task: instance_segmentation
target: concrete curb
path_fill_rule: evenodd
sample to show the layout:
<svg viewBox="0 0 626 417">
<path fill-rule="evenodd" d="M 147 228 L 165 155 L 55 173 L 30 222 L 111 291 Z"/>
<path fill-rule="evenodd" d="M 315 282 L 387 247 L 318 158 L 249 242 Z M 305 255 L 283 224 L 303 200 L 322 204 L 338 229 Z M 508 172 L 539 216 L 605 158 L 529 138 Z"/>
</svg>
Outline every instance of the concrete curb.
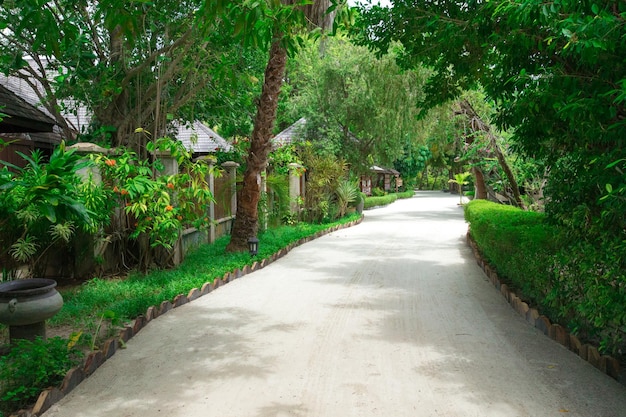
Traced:
<svg viewBox="0 0 626 417">
<path fill-rule="evenodd" d="M 31 408 L 18 411 L 8 417 L 34 417 L 39 416 L 79 385 L 84 380 L 90 376 L 103 364 L 114 355 L 119 348 L 124 347 L 127 342 L 151 321 L 175 308 L 182 306 L 195 300 L 238 278 L 263 268 L 285 255 L 294 248 L 317 238 L 338 230 L 358 225 L 363 221 L 363 215 L 360 219 L 341 225 L 335 226 L 293 243 L 273 254 L 268 258 L 253 261 L 252 265 L 246 265 L 242 269 L 238 269 L 203 284 L 200 289 L 196 288 L 191 289 L 188 294 L 179 294 L 171 301 L 167 300 L 162 302 L 159 306 L 150 306 L 144 315 L 140 316 L 120 330 L 118 337 L 108 339 L 104 342 L 101 350 L 91 352 L 83 362 L 82 366 L 75 367 L 68 371 L 64 378 L 60 388 L 50 387 L 41 392 L 35 404 Z"/>
<path fill-rule="evenodd" d="M 483 270 L 488 279 L 501 293 L 514 310 L 523 317 L 530 324 L 558 343 L 576 354 L 599 370 L 622 383 L 620 376 L 620 364 L 618 360 L 608 355 L 600 355 L 597 348 L 589 344 L 582 344 L 576 336 L 568 333 L 564 327 L 556 323 L 552 323 L 549 318 L 543 315 L 535 308 L 530 308 L 528 304 L 521 299 L 513 292 L 509 288 L 507 284 L 502 283 L 494 268 L 487 263 L 483 258 L 477 245 L 468 232 L 467 235 L 467 243 L 471 248 L 477 263 Z"/>
</svg>

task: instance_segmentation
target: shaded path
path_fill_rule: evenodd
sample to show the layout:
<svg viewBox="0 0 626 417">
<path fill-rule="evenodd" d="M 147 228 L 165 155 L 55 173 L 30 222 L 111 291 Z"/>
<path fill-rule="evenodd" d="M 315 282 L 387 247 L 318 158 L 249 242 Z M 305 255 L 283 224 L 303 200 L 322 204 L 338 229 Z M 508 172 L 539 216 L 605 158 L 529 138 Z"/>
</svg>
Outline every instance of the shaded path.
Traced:
<svg viewBox="0 0 626 417">
<path fill-rule="evenodd" d="M 329 234 L 297 248 L 278 261 L 152 321 L 119 352 L 45 415 L 49 417 L 170 416 L 235 417 L 458 416 L 547 417 L 551 416 L 626 417 L 626 389 L 536 330 L 513 311 L 476 265 L 464 240 L 467 229 L 457 197 L 437 192 L 424 192 L 409 200 L 401 200 L 388 207 L 367 211 L 362 225 Z"/>
</svg>

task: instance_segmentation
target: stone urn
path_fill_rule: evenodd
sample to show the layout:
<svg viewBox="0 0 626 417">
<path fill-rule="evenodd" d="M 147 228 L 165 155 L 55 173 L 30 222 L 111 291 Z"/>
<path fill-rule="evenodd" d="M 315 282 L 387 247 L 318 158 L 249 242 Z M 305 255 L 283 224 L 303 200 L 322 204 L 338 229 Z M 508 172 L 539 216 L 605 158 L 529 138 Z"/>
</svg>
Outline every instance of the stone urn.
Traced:
<svg viewBox="0 0 626 417">
<path fill-rule="evenodd" d="M 59 312 L 63 305 L 63 299 L 56 289 L 57 282 L 51 279 L 33 278 L 29 279 L 22 279 L 0 283 L 0 323 L 9 326 L 10 340 L 23 339 L 33 340 L 37 337 L 46 338 L 45 321 Z"/>
</svg>

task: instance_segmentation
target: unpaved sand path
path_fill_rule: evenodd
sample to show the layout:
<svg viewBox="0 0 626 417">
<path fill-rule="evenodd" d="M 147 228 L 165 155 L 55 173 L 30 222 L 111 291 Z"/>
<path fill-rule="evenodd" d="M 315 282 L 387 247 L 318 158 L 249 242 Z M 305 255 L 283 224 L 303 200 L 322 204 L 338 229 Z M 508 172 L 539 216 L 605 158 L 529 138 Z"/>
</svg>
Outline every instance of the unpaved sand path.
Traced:
<svg viewBox="0 0 626 417">
<path fill-rule="evenodd" d="M 548 417 L 553 416 L 626 417 L 626 389 L 530 326 L 509 307 L 476 265 L 465 242 L 466 227 L 457 197 L 426 191 L 409 200 L 401 200 L 388 207 L 367 211 L 363 224 L 330 234 L 297 248 L 278 261 L 152 321 L 117 354 L 44 415 L 48 417 L 174 416 L 187 417 L 248 417 L 449 416 Z"/>
</svg>

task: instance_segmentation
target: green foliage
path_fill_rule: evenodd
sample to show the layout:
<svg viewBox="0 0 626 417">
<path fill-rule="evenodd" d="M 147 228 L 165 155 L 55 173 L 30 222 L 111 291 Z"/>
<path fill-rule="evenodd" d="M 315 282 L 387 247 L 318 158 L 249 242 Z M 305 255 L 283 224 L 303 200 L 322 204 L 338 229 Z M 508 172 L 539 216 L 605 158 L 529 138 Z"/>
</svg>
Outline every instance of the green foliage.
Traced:
<svg viewBox="0 0 626 417">
<path fill-rule="evenodd" d="M 305 143 L 299 150 L 299 154 L 302 159 L 303 163 L 307 168 L 307 186 L 304 205 L 305 217 L 306 221 L 319 222 L 327 222 L 335 220 L 338 216 L 338 211 L 336 191 L 341 180 L 346 177 L 347 171 L 347 166 L 343 161 L 333 156 L 323 156 L 317 153 L 310 143 Z"/>
<path fill-rule="evenodd" d="M 310 43 L 298 54 L 289 73 L 289 96 L 284 96 L 284 106 L 292 121 L 305 116 L 308 124 L 303 138 L 322 144 L 319 151 L 327 151 L 347 161 L 354 173 L 366 173 L 372 164 L 390 165 L 403 154 L 406 142 L 416 142 L 419 135 L 416 117 L 419 111 L 416 104 L 420 96 L 425 75 L 423 70 L 402 71 L 395 62 L 395 51 L 378 59 L 367 48 L 354 46 L 344 37 L 338 36 L 316 43 Z"/>
<path fill-rule="evenodd" d="M 359 195 L 359 192 L 356 184 L 346 179 L 341 179 L 337 185 L 335 192 L 337 198 L 338 210 L 338 216 L 342 217 L 345 215 L 348 205 L 353 202 L 356 201 Z"/>
<path fill-rule="evenodd" d="M 289 175 L 290 168 L 289 165 L 293 163 L 302 165 L 302 161 L 298 155 L 297 149 L 295 144 L 290 144 L 279 147 L 271 152 L 269 156 L 269 162 L 271 166 L 271 169 L 277 173 L 284 175 Z"/>
<path fill-rule="evenodd" d="M 377 197 L 381 197 L 386 195 L 387 194 L 383 189 L 378 187 L 374 187 L 372 190 L 372 196 Z"/>
<path fill-rule="evenodd" d="M 412 187 L 416 184 L 416 180 L 418 173 L 422 172 L 426 167 L 427 162 L 432 155 L 430 149 L 425 145 L 413 145 L 408 140 L 404 147 L 404 151 L 403 156 L 394 162 L 394 168 L 399 172 L 405 183 L 405 187 Z"/>
<path fill-rule="evenodd" d="M 94 154 L 93 159 L 100 168 L 111 208 L 122 207 L 125 214 L 115 223 L 121 229 L 110 231 L 122 235 L 124 239 L 139 241 L 146 240 L 149 245 L 140 247 L 140 269 L 147 270 L 155 260 L 151 255 L 151 248 L 171 249 L 178 239 L 184 227 L 194 227 L 200 230 L 206 230 L 210 224 L 205 208 L 213 199 L 207 180 L 211 165 L 201 162 L 192 162 L 190 153 L 184 149 L 181 143 L 167 138 L 158 139 L 149 149 L 152 153 L 168 151 L 179 163 L 179 172 L 175 174 L 156 176 L 156 172 L 163 169 L 162 163 L 158 158 L 152 163 L 146 160 L 140 160 L 134 152 L 124 149 L 115 157 Z"/>
<path fill-rule="evenodd" d="M 549 168 L 550 175 L 545 191 L 549 221 L 568 227 L 569 236 L 585 240 L 587 233 L 604 235 L 607 240 L 623 239 L 624 210 L 617 204 L 606 204 L 600 200 L 606 184 L 618 185 L 623 177 L 618 171 L 605 169 L 610 163 L 624 158 L 623 139 L 626 126 L 626 67 L 622 58 L 626 55 L 625 26 L 626 3 L 612 0 L 543 2 L 538 0 L 434 3 L 428 0 L 397 0 L 391 8 L 373 7 L 362 12 L 357 26 L 361 42 L 377 48 L 383 55 L 399 41 L 404 46 L 401 63 L 408 68 L 426 64 L 433 69 L 427 87 L 428 106 L 445 103 L 467 90 L 481 85 L 489 99 L 496 103 L 495 122 L 500 129 L 515 131 L 511 139 L 516 150 L 536 159 Z"/>
<path fill-rule="evenodd" d="M 398 199 L 402 199 L 411 198 L 414 196 L 414 191 L 410 190 L 411 191 L 400 192 L 402 193 L 392 193 L 387 195 L 379 196 L 366 197 L 364 203 L 364 208 L 366 209 L 374 207 L 384 206 L 390 204 L 394 202 Z"/>
<path fill-rule="evenodd" d="M 100 0 L 87 5 L 69 0 L 50 2 L 33 2 L 26 0 L 15 0 L 0 8 L 0 19 L 3 29 L 0 33 L 0 44 L 4 52 L 0 58 L 0 72 L 17 76 L 39 86 L 43 104 L 58 121 L 61 114 L 73 113 L 86 108 L 93 114 L 91 126 L 82 126 L 82 131 L 74 132 L 71 126 L 63 133 L 69 138 L 70 132 L 79 134 L 83 140 L 127 146 L 141 155 L 148 138 L 133 133 L 135 128 L 142 127 L 160 137 L 167 122 L 174 120 L 190 121 L 201 120 L 220 126 L 220 133 L 225 136 L 247 136 L 251 130 L 256 98 L 261 90 L 263 73 L 267 61 L 266 50 L 258 46 L 267 42 L 275 21 L 285 22 L 292 18 L 302 21 L 301 13 L 295 17 L 294 6 L 285 7 L 279 2 L 207 2 L 200 0 L 173 2 L 165 0 L 145 1 Z M 245 25 L 247 30 L 234 30 Z"/>
<path fill-rule="evenodd" d="M 364 203 L 364 208 L 367 209 L 374 207 L 384 206 L 392 203 L 397 200 L 397 196 L 394 194 L 390 194 L 385 196 L 381 196 L 367 197 Z"/>
<path fill-rule="evenodd" d="M 496 269 L 501 276 L 506 278 L 515 287 L 520 290 L 530 302 L 543 308 L 548 307 L 545 302 L 548 277 L 545 272 L 551 262 L 551 258 L 556 252 L 557 245 L 554 239 L 558 234 L 558 230 L 546 224 L 544 214 L 532 212 L 525 212 L 512 206 L 500 205 L 484 200 L 474 200 L 465 205 L 465 217 L 470 225 L 470 232 L 484 256 Z"/>
<path fill-rule="evenodd" d="M 53 151 L 49 161 L 44 161 L 42 154 L 36 151 L 30 156 L 19 153 L 28 164 L 25 168 L 12 167 L 14 174 L 5 167 L 0 171 L 0 235 L 0 258 L 3 264 L 10 268 L 22 263 L 29 263 L 32 273 L 43 276 L 46 264 L 46 258 L 53 247 L 67 250 L 69 244 L 77 230 L 87 233 L 93 233 L 108 221 L 108 214 L 105 193 L 102 187 L 98 186 L 89 180 L 82 181 L 78 174 L 80 170 L 89 168 L 90 164 L 71 151 L 66 151 L 63 144 Z"/>
<path fill-rule="evenodd" d="M 551 280 L 547 287 L 546 301 L 558 319 L 567 323 L 569 327 L 584 339 L 599 343 L 601 351 L 611 354 L 621 354 L 626 348 L 626 264 L 624 260 L 624 243 L 620 240 L 580 240 L 572 241 L 568 239 L 569 244 L 562 245 L 553 259 L 549 271 Z"/>
<path fill-rule="evenodd" d="M 457 173 L 454 175 L 454 179 L 450 179 L 449 182 L 457 185 L 459 190 L 460 200 L 460 204 L 463 204 L 463 197 L 464 195 L 463 186 L 469 184 L 468 180 L 472 177 L 470 172 L 463 172 L 461 173 Z"/>
<path fill-rule="evenodd" d="M 60 384 L 68 370 L 79 364 L 81 355 L 79 351 L 73 348 L 68 348 L 68 340 L 55 337 L 45 341 L 38 339 L 34 341 L 18 340 L 10 349 L 8 354 L 0 357 L 0 412 L 8 415 L 12 412 L 33 403 L 43 389 Z"/>
<path fill-rule="evenodd" d="M 402 192 L 396 193 L 395 194 L 398 199 L 403 199 L 412 198 L 415 196 L 415 192 L 413 190 L 410 190 Z"/>
<path fill-rule="evenodd" d="M 266 181 L 268 192 L 262 194 L 259 209 L 265 212 L 259 214 L 260 222 L 263 222 L 264 214 L 267 214 L 268 226 L 274 227 L 279 226 L 289 213 L 290 207 L 289 184 L 288 176 L 281 174 L 273 174 L 267 176 Z M 260 229 L 266 229 L 262 223 Z"/>
<path fill-rule="evenodd" d="M 554 320 L 566 326 L 585 340 L 598 343 L 603 352 L 618 353 L 626 347 L 626 280 L 624 259 L 615 249 L 621 250 L 623 243 L 614 240 L 610 241 L 571 239 L 567 228 L 550 225 L 543 214 L 523 211 L 509 206 L 504 206 L 482 200 L 474 200 L 465 206 L 465 216 L 470 225 L 470 232 L 485 257 L 510 284 L 522 293 L 525 298 Z"/>
</svg>

